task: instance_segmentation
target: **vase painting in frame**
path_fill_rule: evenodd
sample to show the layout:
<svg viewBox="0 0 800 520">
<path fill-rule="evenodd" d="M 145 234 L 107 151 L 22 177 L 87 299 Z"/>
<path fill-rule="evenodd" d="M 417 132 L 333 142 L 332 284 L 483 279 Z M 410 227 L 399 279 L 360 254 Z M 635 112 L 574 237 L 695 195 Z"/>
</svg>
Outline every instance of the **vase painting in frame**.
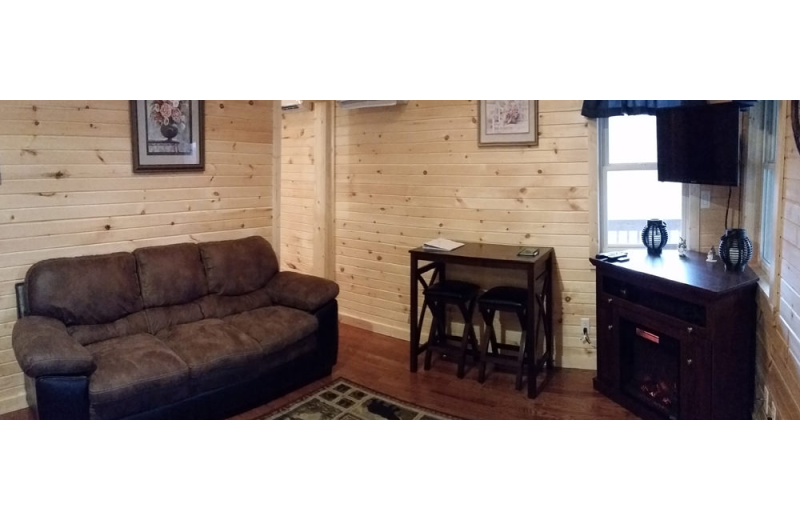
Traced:
<svg viewBox="0 0 800 520">
<path fill-rule="evenodd" d="M 478 142 L 479 146 L 533 146 L 538 144 L 538 102 L 534 100 L 483 100 L 478 102 L 478 123 L 479 129 Z"/>
<path fill-rule="evenodd" d="M 192 100 L 137 100 L 130 102 L 133 154 L 133 171 L 139 173 L 197 171 L 204 171 L 204 101 Z"/>
</svg>

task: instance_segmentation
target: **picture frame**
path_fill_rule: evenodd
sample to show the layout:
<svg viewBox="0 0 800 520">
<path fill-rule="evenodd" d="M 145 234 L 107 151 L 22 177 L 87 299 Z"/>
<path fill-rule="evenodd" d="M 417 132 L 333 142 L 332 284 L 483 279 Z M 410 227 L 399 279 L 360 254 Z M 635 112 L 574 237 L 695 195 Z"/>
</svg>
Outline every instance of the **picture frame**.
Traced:
<svg viewBox="0 0 800 520">
<path fill-rule="evenodd" d="M 205 129 L 204 112 L 204 100 L 184 101 L 131 100 L 130 111 L 133 163 L 133 172 L 138 173 L 184 172 L 205 171 L 205 157 L 204 134 Z"/>
<path fill-rule="evenodd" d="M 478 104 L 478 146 L 538 146 L 538 100 L 515 101 L 505 100 L 480 100 Z"/>
</svg>

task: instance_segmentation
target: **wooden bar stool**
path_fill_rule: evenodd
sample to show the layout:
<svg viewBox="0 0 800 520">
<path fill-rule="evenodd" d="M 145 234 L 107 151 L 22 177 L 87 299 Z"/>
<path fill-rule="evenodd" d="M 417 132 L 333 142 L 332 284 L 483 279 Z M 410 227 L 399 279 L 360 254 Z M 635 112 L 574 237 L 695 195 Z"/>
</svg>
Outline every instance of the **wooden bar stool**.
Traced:
<svg viewBox="0 0 800 520">
<path fill-rule="evenodd" d="M 477 285 L 467 282 L 451 280 L 444 280 L 427 287 L 423 292 L 424 296 L 423 313 L 420 319 L 418 330 L 421 330 L 426 305 L 430 310 L 432 318 L 425 356 L 424 369 L 429 370 L 431 366 L 432 352 L 436 351 L 445 354 L 458 354 L 458 359 L 457 377 L 463 378 L 465 373 L 466 357 L 468 352 L 468 347 L 472 347 L 472 355 L 476 362 L 481 358 L 477 339 L 472 324 L 472 317 L 480 289 Z M 446 305 L 453 305 L 458 308 L 464 321 L 464 332 L 461 336 L 447 335 L 446 330 Z"/>
<path fill-rule="evenodd" d="M 528 361 L 526 357 L 527 301 L 528 295 L 527 289 L 503 286 L 498 286 L 489 290 L 478 298 L 478 307 L 485 324 L 485 328 L 481 343 L 481 358 L 478 378 L 481 383 L 485 382 L 487 358 L 491 359 L 494 365 L 507 367 L 515 369 L 516 377 L 515 389 L 520 390 L 522 386 L 524 367 Z M 520 324 L 522 333 L 519 346 L 501 343 L 497 341 L 494 325 L 495 316 L 498 311 L 512 312 L 516 314 Z M 513 355 L 503 354 L 500 349 L 514 352 Z M 488 350 L 491 345 L 492 355 L 490 356 Z"/>
</svg>

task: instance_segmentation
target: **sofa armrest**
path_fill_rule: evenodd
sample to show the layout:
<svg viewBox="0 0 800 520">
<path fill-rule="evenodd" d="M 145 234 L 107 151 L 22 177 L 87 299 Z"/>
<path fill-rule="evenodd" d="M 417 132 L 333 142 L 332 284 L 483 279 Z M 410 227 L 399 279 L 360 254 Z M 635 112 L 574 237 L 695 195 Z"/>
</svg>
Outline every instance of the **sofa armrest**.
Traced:
<svg viewBox="0 0 800 520">
<path fill-rule="evenodd" d="M 276 274 L 267 285 L 268 292 L 274 303 L 310 312 L 314 312 L 327 303 L 335 299 L 339 292 L 339 286 L 335 282 L 319 277 L 288 271 L 284 271 Z"/>
<path fill-rule="evenodd" d="M 15 324 L 12 335 L 12 345 L 17 359 L 24 373 L 30 377 L 51 376 L 74 376 L 89 375 L 95 370 L 95 364 L 89 351 L 69 335 L 65 325 L 60 321 L 50 318 L 38 316 L 30 316 L 19 319 Z"/>
</svg>

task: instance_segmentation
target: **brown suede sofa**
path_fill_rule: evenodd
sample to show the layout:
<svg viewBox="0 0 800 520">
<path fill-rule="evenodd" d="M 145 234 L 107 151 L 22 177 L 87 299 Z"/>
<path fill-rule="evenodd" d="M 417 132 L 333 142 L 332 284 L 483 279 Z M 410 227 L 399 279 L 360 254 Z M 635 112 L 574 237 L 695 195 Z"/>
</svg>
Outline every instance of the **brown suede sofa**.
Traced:
<svg viewBox="0 0 800 520">
<path fill-rule="evenodd" d="M 14 327 L 12 341 L 15 355 L 26 376 L 27 399 L 39 418 L 92 419 L 142 418 L 222 418 L 244 411 L 330 373 L 338 355 L 337 285 L 329 280 L 290 272 L 281 272 L 272 246 L 260 236 L 237 240 L 160 246 L 104 255 L 45 260 L 32 265 L 17 293 L 20 318 Z"/>
</svg>

